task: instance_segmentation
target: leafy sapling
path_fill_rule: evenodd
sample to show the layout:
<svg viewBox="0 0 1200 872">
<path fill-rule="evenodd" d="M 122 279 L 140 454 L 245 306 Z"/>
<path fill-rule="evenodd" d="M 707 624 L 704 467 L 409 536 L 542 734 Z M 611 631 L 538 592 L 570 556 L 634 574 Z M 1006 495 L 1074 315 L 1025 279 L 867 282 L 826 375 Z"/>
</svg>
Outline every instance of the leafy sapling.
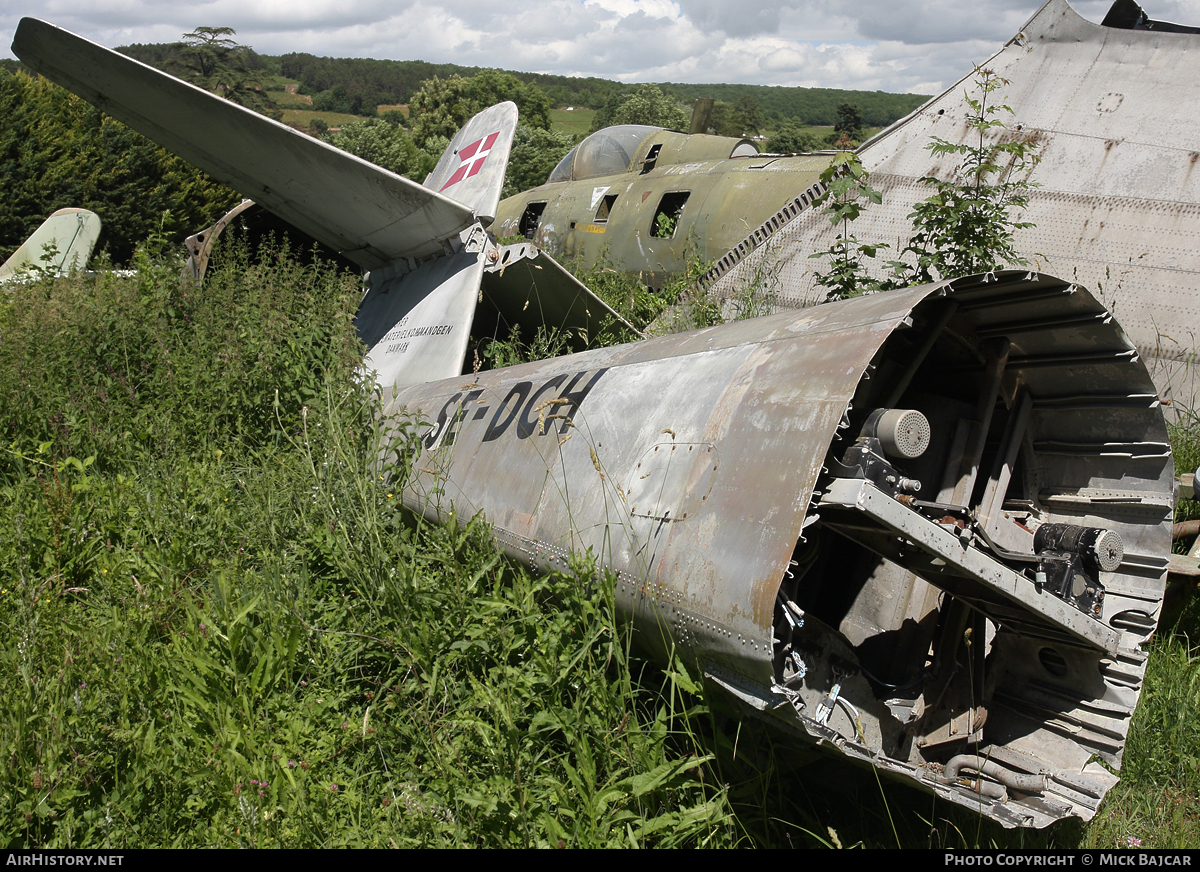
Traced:
<svg viewBox="0 0 1200 872">
<path fill-rule="evenodd" d="M 1009 83 L 991 70 L 976 68 L 973 92 L 965 95 L 971 113 L 966 122 L 973 133 L 971 142 L 956 143 L 937 137 L 926 147 L 934 156 L 959 155 L 962 159 L 947 180 L 927 176 L 921 181 L 935 193 L 917 204 L 909 215 L 914 232 L 902 254 L 912 257 L 891 262 L 894 279 L 903 284 L 924 283 L 957 276 L 990 272 L 1003 266 L 1025 266 L 1029 261 L 1015 249 L 1015 232 L 1034 225 L 1018 219 L 1019 211 L 1027 207 L 1030 191 L 1039 185 L 1028 178 L 1040 160 L 1034 138 L 1011 135 L 1003 116 L 1014 112 L 996 92 Z"/>
<path fill-rule="evenodd" d="M 811 254 L 811 258 L 829 258 L 829 271 L 816 273 L 816 284 L 828 289 L 827 300 L 838 300 L 858 296 L 866 292 L 885 289 L 881 282 L 869 276 L 863 262 L 864 258 L 874 258 L 878 250 L 889 247 L 887 245 L 862 243 L 849 232 L 849 224 L 857 218 L 867 202 L 879 204 L 882 198 L 881 193 L 867 184 L 869 176 L 854 152 L 844 151 L 838 153 L 819 178 L 826 191 L 814 202 L 814 207 L 821 207 L 834 226 L 842 225 L 835 242 L 827 250 Z"/>
</svg>

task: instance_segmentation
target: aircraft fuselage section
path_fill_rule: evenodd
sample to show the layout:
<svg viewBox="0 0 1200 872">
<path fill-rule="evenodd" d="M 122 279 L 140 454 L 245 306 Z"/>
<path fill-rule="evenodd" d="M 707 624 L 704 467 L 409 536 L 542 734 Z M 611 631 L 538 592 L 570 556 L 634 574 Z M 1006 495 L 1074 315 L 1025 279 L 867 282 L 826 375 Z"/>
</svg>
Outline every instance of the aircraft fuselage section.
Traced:
<svg viewBox="0 0 1200 872">
<path fill-rule="evenodd" d="M 536 571 L 568 570 L 572 554 L 588 554 L 615 579 L 617 603 L 644 647 L 666 663 L 676 653 L 696 663 L 715 699 L 901 776 L 958 803 L 979 805 L 979 793 L 937 772 L 963 765 L 964 746 L 1003 764 L 1002 781 L 1027 799 L 996 788 L 985 813 L 1007 824 L 1044 824 L 1066 813 L 1089 817 L 1115 777 L 1090 758 L 1116 765 L 1144 672 L 1142 644 L 1153 630 L 1163 592 L 1170 540 L 1173 470 L 1163 417 L 1150 377 L 1119 327 L 1085 290 L 1048 277 L 1013 271 L 893 292 L 399 389 L 385 411 L 395 421 L 417 419 L 414 469 L 401 494 L 406 506 L 432 520 L 486 518 L 498 546 Z M 887 459 L 872 445 L 881 420 L 925 421 L 926 450 Z"/>
<path fill-rule="evenodd" d="M 660 165 L 646 172 L 631 171 L 589 179 L 549 183 L 507 199 L 501 202 L 493 232 L 499 237 L 525 236 L 563 261 L 591 266 L 606 258 L 613 267 L 642 275 L 653 286 L 686 269 L 690 257 L 709 261 L 727 252 L 797 195 L 814 186 L 831 159 L 829 155 L 759 156 Z"/>
</svg>

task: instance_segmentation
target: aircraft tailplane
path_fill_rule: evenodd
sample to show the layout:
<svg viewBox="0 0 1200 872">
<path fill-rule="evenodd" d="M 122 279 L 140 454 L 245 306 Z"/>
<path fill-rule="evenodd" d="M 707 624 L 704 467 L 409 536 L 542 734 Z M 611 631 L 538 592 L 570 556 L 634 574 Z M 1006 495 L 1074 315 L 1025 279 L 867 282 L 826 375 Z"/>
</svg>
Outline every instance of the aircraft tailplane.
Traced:
<svg viewBox="0 0 1200 872">
<path fill-rule="evenodd" d="M 63 275 L 74 269 L 85 269 L 100 232 L 101 222 L 96 214 L 85 209 L 66 208 L 55 211 L 30 236 L 0 267 L 0 282 L 35 270 Z"/>
</svg>

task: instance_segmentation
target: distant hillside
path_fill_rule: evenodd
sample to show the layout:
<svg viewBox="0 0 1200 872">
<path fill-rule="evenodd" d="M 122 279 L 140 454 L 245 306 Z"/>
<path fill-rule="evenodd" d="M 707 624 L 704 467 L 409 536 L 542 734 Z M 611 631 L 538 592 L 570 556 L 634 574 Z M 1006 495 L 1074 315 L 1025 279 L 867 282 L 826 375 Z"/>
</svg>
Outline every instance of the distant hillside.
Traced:
<svg viewBox="0 0 1200 872">
<path fill-rule="evenodd" d="M 481 71 L 479 67 L 411 61 L 319 57 L 308 53 L 291 53 L 278 56 L 256 56 L 266 71 L 301 82 L 303 93 L 318 94 L 340 86 L 352 104 L 362 106 L 407 103 L 423 82 L 435 76 L 445 78 L 456 74 L 467 78 Z M 801 124 L 832 126 L 836 121 L 836 107 L 843 103 L 857 104 L 866 126 L 881 127 L 899 119 L 926 101 L 929 96 L 868 91 L 752 85 L 660 83 L 660 88 L 687 103 L 702 95 L 732 104 L 743 94 L 753 95 L 769 125 L 796 118 Z M 574 106 L 599 110 L 613 94 L 634 89 L 635 85 L 592 77 L 584 78 L 504 70 L 524 82 L 535 84 L 547 94 L 553 106 Z M 131 45 L 117 50 L 157 67 L 173 54 L 174 45 Z"/>
<path fill-rule="evenodd" d="M 732 104 L 744 94 L 750 94 L 758 104 L 769 124 L 795 118 L 805 125 L 834 125 L 837 120 L 837 105 L 849 103 L 857 106 L 867 127 L 884 127 L 908 114 L 930 99 L 929 95 L 897 94 L 878 91 L 869 91 L 734 84 L 699 84 L 665 83 L 659 87 L 690 103 L 699 97 L 709 97 Z"/>
</svg>

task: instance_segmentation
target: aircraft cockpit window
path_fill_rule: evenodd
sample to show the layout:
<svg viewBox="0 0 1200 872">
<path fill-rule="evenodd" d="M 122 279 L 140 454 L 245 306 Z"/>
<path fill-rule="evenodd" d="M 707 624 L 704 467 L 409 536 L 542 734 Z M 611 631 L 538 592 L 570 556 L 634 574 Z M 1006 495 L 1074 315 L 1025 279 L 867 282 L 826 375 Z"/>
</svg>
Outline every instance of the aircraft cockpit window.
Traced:
<svg viewBox="0 0 1200 872">
<path fill-rule="evenodd" d="M 666 192 L 655 212 L 655 216 L 652 222 L 650 232 L 651 237 L 660 238 L 670 238 L 674 236 L 678 225 L 680 215 L 688 199 L 690 192 L 684 191 Z"/>
<path fill-rule="evenodd" d="M 571 177 L 572 168 L 574 159 L 578 145 L 567 153 L 554 168 L 547 179 L 547 184 L 551 183 L 569 181 Z"/>
<path fill-rule="evenodd" d="M 603 197 L 599 205 L 594 219 L 594 223 L 599 224 L 607 223 L 612 209 L 618 195 L 614 194 L 610 194 Z"/>
<path fill-rule="evenodd" d="M 578 180 L 625 172 L 629 169 L 641 143 L 649 136 L 657 132 L 662 128 L 641 125 L 621 125 L 600 130 L 584 139 L 575 150 L 572 178 Z"/>
</svg>

